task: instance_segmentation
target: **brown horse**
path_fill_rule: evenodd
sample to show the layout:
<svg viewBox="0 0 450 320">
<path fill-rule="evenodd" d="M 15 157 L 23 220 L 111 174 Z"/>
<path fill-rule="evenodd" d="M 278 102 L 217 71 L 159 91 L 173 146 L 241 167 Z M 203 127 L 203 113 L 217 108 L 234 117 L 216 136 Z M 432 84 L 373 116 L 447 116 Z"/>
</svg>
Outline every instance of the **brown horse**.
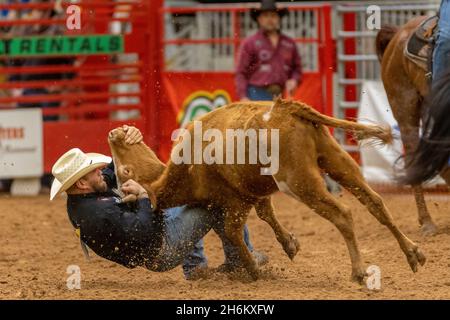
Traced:
<svg viewBox="0 0 450 320">
<path fill-rule="evenodd" d="M 393 114 L 399 125 L 401 136 L 405 150 L 405 156 L 406 164 L 411 163 L 412 156 L 419 143 L 419 131 L 422 112 L 425 105 L 423 102 L 425 97 L 429 91 L 429 82 L 426 76 L 426 71 L 407 57 L 404 53 L 407 42 L 411 35 L 416 31 L 418 27 L 427 17 L 416 17 L 400 28 L 388 26 L 383 27 L 379 32 L 376 39 L 377 52 L 381 63 L 382 71 L 382 79 Z M 427 209 L 421 184 L 416 181 L 412 186 L 418 210 L 419 224 L 424 235 L 431 235 L 437 233 L 437 228 L 432 219 Z M 450 181 L 450 173 L 447 169 L 440 173 L 448 185 Z"/>
</svg>

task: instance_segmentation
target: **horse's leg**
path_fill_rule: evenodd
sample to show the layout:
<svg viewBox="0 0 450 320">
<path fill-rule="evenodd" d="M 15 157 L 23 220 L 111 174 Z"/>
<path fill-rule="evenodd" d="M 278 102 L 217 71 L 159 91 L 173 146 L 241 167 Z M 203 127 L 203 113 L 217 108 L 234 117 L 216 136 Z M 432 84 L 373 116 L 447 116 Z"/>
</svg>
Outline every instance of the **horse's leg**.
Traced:
<svg viewBox="0 0 450 320">
<path fill-rule="evenodd" d="M 419 141 L 420 111 L 421 98 L 419 94 L 407 80 L 403 85 L 399 83 L 394 87 L 385 84 L 386 91 L 388 95 L 392 110 L 395 117 L 398 122 L 405 151 L 405 159 L 407 163 L 410 154 L 416 147 Z M 423 190 L 421 185 L 414 185 L 412 187 L 418 211 L 418 218 L 422 233 L 425 235 L 433 235 L 437 232 L 437 228 L 428 211 L 424 196 Z M 399 88 L 404 88 L 404 90 L 400 90 Z"/>
<path fill-rule="evenodd" d="M 258 279 L 259 273 L 257 265 L 243 238 L 243 229 L 249 212 L 251 208 L 250 204 L 249 206 L 241 204 L 240 206 L 232 207 L 227 208 L 225 212 L 225 235 L 228 239 L 238 250 L 239 256 L 245 268 L 254 281 Z"/>
<path fill-rule="evenodd" d="M 447 165 L 440 173 L 440 175 L 445 181 L 448 187 L 449 186 L 450 188 L 450 166 Z"/>
<path fill-rule="evenodd" d="M 280 172 L 274 177 L 280 190 L 303 202 L 322 217 L 328 220 L 335 225 L 342 235 L 346 243 L 349 253 L 352 265 L 352 273 L 351 280 L 362 283 L 366 273 L 364 270 L 359 249 L 354 231 L 352 216 L 350 210 L 339 202 L 328 192 L 321 176 L 320 171 L 317 167 L 297 167 L 289 169 L 289 173 L 285 168 L 284 172 Z"/>
<path fill-rule="evenodd" d="M 293 234 L 290 233 L 280 224 L 275 215 L 273 206 L 270 196 L 261 200 L 255 204 L 255 209 L 258 216 L 260 218 L 269 224 L 274 232 L 278 241 L 282 246 L 284 250 L 291 260 L 295 257 L 300 248 L 299 242 L 298 241 Z"/>
<path fill-rule="evenodd" d="M 335 141 L 330 141 L 329 145 L 326 149 L 323 143 L 322 156 L 319 162 L 321 167 L 334 179 L 353 194 L 361 203 L 367 207 L 369 211 L 378 221 L 389 229 L 396 239 L 405 255 L 412 270 L 416 273 L 418 263 L 422 266 L 425 262 L 425 257 L 420 251 L 417 245 L 405 236 L 399 229 L 394 222 L 383 201 L 379 195 L 371 189 L 364 179 L 362 175 L 359 167 L 351 157 L 346 152 L 342 151 Z"/>
<path fill-rule="evenodd" d="M 433 235 L 437 233 L 437 228 L 428 210 L 425 200 L 423 189 L 421 185 L 412 186 L 415 199 L 418 210 L 418 218 L 422 233 L 425 235 Z M 415 149 L 419 141 L 419 114 L 412 116 L 409 120 L 403 121 L 399 121 L 399 125 L 406 154 L 405 161 L 408 161 L 408 157 L 411 152 Z M 416 108 L 417 112 L 419 112 L 419 108 Z"/>
</svg>

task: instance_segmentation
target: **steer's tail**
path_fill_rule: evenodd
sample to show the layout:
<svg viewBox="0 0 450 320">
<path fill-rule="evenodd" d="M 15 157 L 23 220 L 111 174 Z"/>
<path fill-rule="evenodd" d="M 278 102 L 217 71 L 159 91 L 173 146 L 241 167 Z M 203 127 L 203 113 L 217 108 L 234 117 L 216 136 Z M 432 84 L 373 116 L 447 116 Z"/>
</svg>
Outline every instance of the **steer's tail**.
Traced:
<svg viewBox="0 0 450 320">
<path fill-rule="evenodd" d="M 390 144 L 393 140 L 391 128 L 387 125 L 386 126 L 376 125 L 368 125 L 346 120 L 339 119 L 324 115 L 314 109 L 306 104 L 297 102 L 283 101 L 282 104 L 293 104 L 294 106 L 292 114 L 297 117 L 319 124 L 331 127 L 345 129 L 343 130 L 351 131 L 358 140 L 371 139 L 375 138 L 380 140 L 385 144 Z"/>
</svg>

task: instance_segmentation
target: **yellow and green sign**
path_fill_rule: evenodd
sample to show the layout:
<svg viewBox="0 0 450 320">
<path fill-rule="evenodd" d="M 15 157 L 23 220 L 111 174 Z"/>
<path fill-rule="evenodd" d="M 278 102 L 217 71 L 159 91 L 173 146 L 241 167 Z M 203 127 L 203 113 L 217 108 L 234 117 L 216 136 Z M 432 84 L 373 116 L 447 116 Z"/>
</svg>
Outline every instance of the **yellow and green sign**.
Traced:
<svg viewBox="0 0 450 320">
<path fill-rule="evenodd" d="M 108 54 L 122 53 L 124 50 L 124 45 L 123 36 L 119 35 L 81 35 L 79 36 L 46 36 L 24 37 L 20 37 L 9 39 L 0 39 L 0 56 L 17 57 L 40 56 L 63 55 L 85 55 Z"/>
</svg>

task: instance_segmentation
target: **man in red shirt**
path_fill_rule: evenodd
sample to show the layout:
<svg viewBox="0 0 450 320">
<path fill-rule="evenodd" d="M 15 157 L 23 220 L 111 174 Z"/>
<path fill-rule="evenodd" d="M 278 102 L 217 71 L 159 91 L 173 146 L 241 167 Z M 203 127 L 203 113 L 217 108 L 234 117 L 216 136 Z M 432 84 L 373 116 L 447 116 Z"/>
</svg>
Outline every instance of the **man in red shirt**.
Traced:
<svg viewBox="0 0 450 320">
<path fill-rule="evenodd" d="M 252 11 L 252 16 L 258 23 L 260 29 L 256 34 L 245 39 L 241 45 L 235 79 L 237 88 L 238 97 L 242 100 L 273 100 L 273 96 L 281 94 L 285 89 L 288 96 L 292 96 L 295 90 L 301 81 L 302 74 L 301 61 L 295 41 L 280 32 L 280 23 L 281 17 L 287 13 L 287 9 L 278 9 L 273 0 L 263 0 L 260 9 Z"/>
</svg>

